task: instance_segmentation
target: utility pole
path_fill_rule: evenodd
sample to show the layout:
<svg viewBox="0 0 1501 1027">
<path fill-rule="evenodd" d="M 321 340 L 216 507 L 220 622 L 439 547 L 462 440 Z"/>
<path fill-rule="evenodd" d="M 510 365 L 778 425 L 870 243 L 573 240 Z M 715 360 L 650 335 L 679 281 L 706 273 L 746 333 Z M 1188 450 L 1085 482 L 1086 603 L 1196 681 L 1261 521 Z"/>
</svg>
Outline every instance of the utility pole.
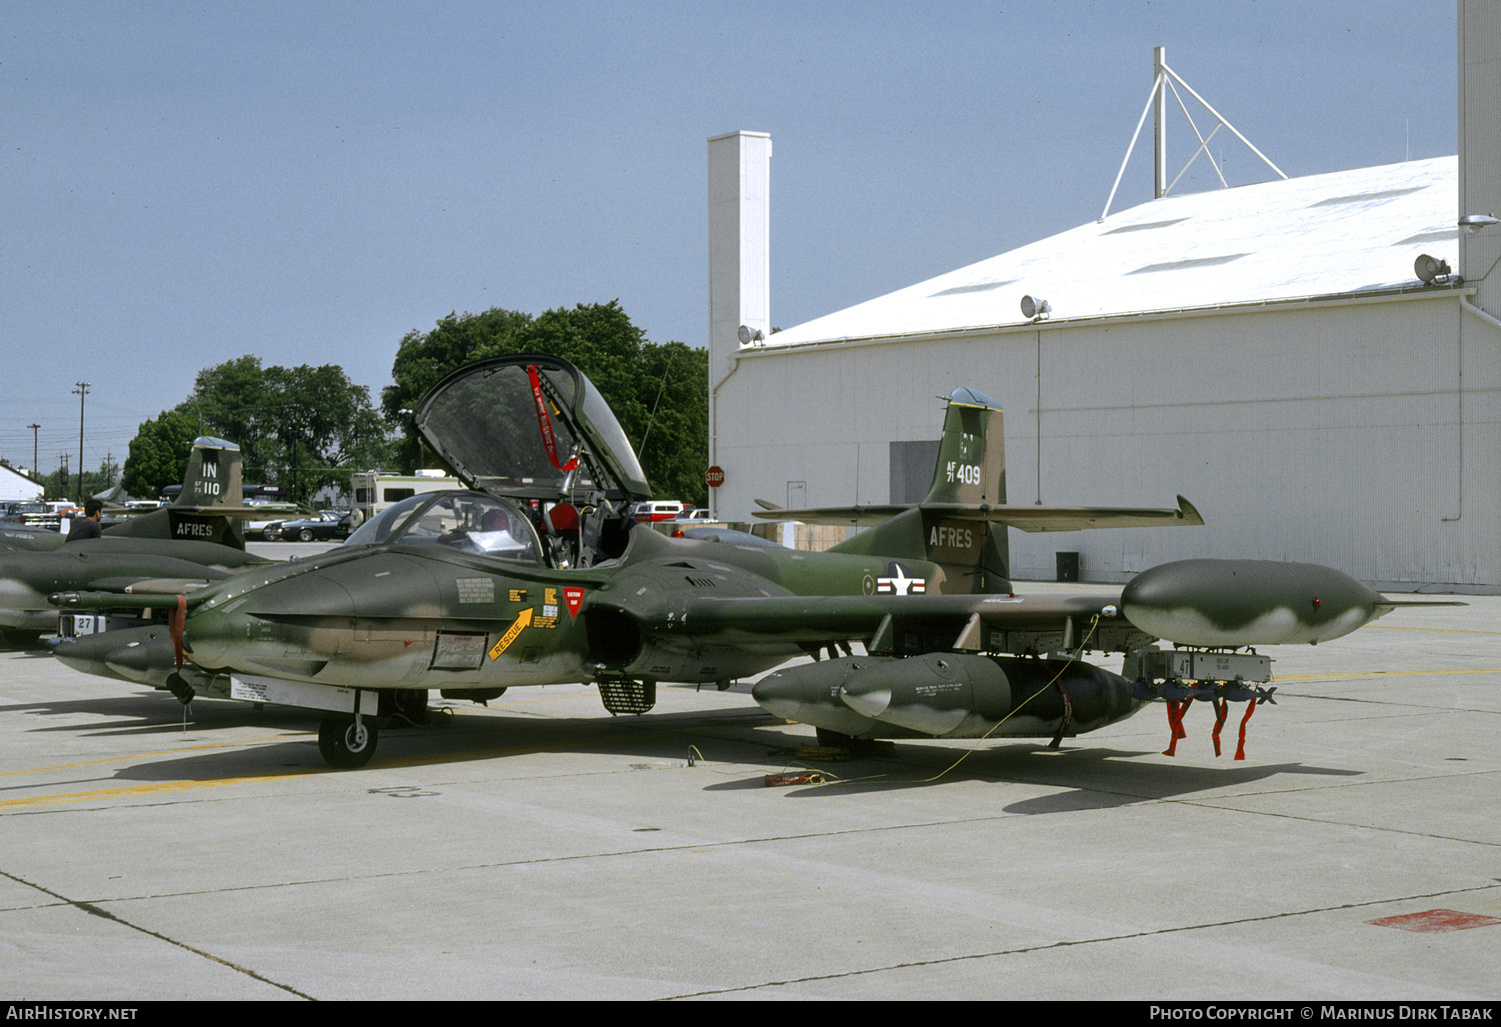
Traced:
<svg viewBox="0 0 1501 1027">
<path fill-rule="evenodd" d="M 34 478 L 38 472 L 37 464 L 38 462 L 38 452 L 37 433 L 40 426 L 37 422 L 27 426 L 34 433 L 33 459 L 31 467 L 31 473 Z"/>
<path fill-rule="evenodd" d="M 77 502 L 83 503 L 84 481 L 84 458 L 83 454 L 84 436 L 84 400 L 92 383 L 77 382 L 73 393 L 80 395 L 80 434 L 78 492 Z"/>
</svg>

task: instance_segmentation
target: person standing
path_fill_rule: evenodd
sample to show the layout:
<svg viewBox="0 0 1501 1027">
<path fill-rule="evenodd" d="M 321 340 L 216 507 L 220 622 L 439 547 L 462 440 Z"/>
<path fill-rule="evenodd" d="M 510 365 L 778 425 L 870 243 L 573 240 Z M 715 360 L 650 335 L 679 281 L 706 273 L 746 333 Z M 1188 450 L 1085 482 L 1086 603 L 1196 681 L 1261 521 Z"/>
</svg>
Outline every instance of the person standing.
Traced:
<svg viewBox="0 0 1501 1027">
<path fill-rule="evenodd" d="M 85 501 L 84 510 L 84 517 L 73 517 L 66 542 L 71 542 L 76 540 L 102 537 L 102 529 L 100 523 L 102 516 L 102 502 L 96 498 L 91 498 Z"/>
</svg>

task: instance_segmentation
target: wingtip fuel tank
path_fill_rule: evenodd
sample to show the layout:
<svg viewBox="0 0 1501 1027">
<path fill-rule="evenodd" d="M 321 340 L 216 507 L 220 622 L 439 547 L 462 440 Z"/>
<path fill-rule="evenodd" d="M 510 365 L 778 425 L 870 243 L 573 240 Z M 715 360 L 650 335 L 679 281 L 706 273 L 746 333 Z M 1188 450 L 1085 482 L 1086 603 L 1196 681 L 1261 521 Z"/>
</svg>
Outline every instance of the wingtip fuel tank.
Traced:
<svg viewBox="0 0 1501 1027">
<path fill-rule="evenodd" d="M 1380 594 L 1337 570 L 1315 564 L 1241 560 L 1193 559 L 1164 564 L 1140 573 L 1127 584 L 1122 594 L 1122 609 L 1128 619 L 1144 631 L 1180 645 L 1218 647 L 1305 643 L 1316 644 L 1346 635 L 1390 610 Z"/>
</svg>

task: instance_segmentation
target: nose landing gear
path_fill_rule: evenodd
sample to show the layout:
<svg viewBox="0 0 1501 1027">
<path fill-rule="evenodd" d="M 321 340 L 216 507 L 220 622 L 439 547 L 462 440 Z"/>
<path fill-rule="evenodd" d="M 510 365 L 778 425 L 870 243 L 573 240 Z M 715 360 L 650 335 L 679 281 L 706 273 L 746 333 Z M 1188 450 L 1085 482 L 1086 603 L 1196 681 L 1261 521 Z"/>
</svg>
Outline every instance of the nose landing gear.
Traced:
<svg viewBox="0 0 1501 1027">
<path fill-rule="evenodd" d="M 325 761 L 335 769 L 356 769 L 364 766 L 371 760 L 376 747 L 378 732 L 374 719 L 341 713 L 331 713 L 324 717 L 319 726 L 319 750 Z"/>
</svg>

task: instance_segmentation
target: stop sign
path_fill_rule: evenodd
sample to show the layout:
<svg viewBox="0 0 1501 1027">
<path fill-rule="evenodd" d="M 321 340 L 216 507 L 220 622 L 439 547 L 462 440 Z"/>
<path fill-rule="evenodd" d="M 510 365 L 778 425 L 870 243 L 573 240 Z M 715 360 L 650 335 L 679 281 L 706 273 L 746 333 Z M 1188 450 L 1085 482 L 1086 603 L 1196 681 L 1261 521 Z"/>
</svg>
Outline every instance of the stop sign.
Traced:
<svg viewBox="0 0 1501 1027">
<path fill-rule="evenodd" d="M 722 468 L 716 465 L 708 467 L 705 477 L 706 484 L 713 489 L 719 487 L 723 484 L 724 478 L 724 472 Z"/>
</svg>

